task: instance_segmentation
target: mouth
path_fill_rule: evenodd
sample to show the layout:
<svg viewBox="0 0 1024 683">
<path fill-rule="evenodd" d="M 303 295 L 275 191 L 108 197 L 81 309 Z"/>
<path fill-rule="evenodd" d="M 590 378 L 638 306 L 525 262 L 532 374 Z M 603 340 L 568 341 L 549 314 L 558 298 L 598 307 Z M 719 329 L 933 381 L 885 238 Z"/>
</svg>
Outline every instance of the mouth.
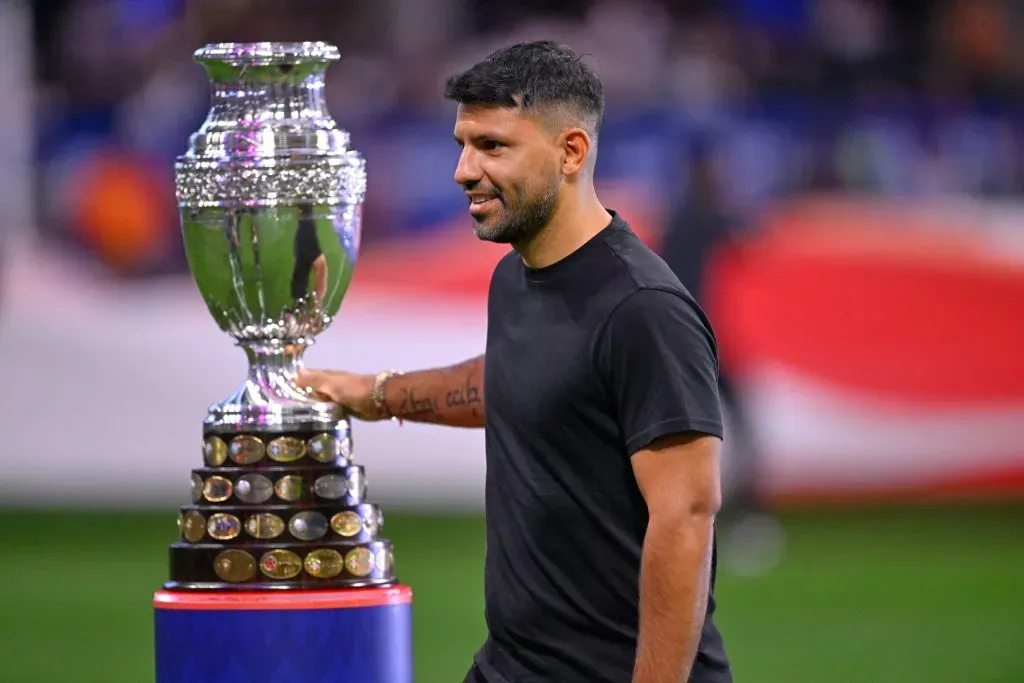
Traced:
<svg viewBox="0 0 1024 683">
<path fill-rule="evenodd" d="M 499 197 L 493 196 L 473 196 L 469 197 L 469 211 L 471 215 L 476 216 L 480 215 L 497 206 L 500 201 Z"/>
</svg>

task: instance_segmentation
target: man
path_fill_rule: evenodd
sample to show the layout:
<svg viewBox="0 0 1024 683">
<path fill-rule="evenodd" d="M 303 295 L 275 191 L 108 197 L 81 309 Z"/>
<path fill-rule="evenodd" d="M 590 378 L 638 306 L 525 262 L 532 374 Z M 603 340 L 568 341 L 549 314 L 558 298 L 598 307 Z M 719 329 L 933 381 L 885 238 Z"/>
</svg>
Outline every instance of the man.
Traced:
<svg viewBox="0 0 1024 683">
<path fill-rule="evenodd" d="M 303 384 L 368 420 L 391 418 L 487 429 L 485 600 L 489 638 L 475 657 L 467 682 L 718 683 L 731 681 L 729 665 L 714 621 L 714 518 L 720 504 L 719 453 L 722 425 L 717 388 L 716 344 L 706 318 L 669 268 L 635 236 L 622 217 L 601 205 L 593 184 L 598 132 L 604 110 L 601 81 L 572 51 L 548 41 L 507 46 L 447 82 L 446 97 L 458 103 L 454 137 L 462 150 L 454 178 L 465 190 L 477 237 L 514 247 L 497 265 L 490 284 L 486 354 L 451 367 L 403 374 L 384 372 L 374 377 L 327 371 L 303 372 Z"/>
</svg>

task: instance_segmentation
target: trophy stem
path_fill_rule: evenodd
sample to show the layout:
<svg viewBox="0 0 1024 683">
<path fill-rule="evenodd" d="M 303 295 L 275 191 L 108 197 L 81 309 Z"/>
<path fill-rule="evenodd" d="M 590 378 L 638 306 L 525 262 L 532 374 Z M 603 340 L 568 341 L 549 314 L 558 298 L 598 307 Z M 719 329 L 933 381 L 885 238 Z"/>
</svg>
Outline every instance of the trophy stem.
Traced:
<svg viewBox="0 0 1024 683">
<path fill-rule="evenodd" d="M 312 339 L 291 340 L 281 340 L 242 341 L 238 343 L 245 351 L 248 361 L 248 369 L 247 384 L 262 387 L 272 398 L 303 402 L 308 402 L 312 400 L 307 392 L 297 385 L 297 375 L 302 366 L 302 357 L 308 347 L 314 343 Z"/>
<path fill-rule="evenodd" d="M 231 432 L 247 427 L 278 431 L 304 431 L 335 428 L 346 419 L 342 407 L 334 403 L 321 401 L 297 384 L 297 375 L 302 366 L 302 357 L 307 347 L 313 343 L 310 337 L 288 340 L 252 340 L 238 341 L 248 357 L 248 371 L 246 381 L 235 394 L 224 401 L 210 406 L 206 422 L 208 430 L 212 432 Z"/>
</svg>

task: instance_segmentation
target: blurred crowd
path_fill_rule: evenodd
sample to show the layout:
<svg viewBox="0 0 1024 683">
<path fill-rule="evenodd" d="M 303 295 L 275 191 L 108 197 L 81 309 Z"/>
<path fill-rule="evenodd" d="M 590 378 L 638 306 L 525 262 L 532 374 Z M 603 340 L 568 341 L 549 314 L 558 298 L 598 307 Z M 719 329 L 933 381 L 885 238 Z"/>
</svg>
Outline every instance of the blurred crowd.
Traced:
<svg viewBox="0 0 1024 683">
<path fill-rule="evenodd" d="M 536 37 L 560 38 L 593 57 L 599 66 L 613 107 L 672 106 L 707 114 L 767 95 L 794 94 L 899 102 L 920 93 L 959 103 L 975 97 L 1013 98 L 1024 80 L 1024 59 L 1012 47 L 1024 21 L 1024 5 L 1008 0 L 533 0 L 386 0 L 379 2 L 332 2 L 321 0 L 38 0 L 34 5 L 39 81 L 49 102 L 74 107 L 143 96 L 147 91 L 203 84 L 190 63 L 190 49 L 213 41 L 326 40 L 340 45 L 347 60 L 329 85 L 348 116 L 377 114 L 398 108 L 435 109 L 440 106 L 437 86 L 450 70 L 507 42 Z"/>
<path fill-rule="evenodd" d="M 588 56 L 603 77 L 609 101 L 600 173 L 609 178 L 628 177 L 664 193 L 670 203 L 688 202 L 686 176 L 696 158 L 710 159 L 722 181 L 721 200 L 733 214 L 749 217 L 780 196 L 816 190 L 870 191 L 898 195 L 950 194 L 1015 195 L 1024 190 L 1024 136 L 1021 127 L 1024 57 L 1012 48 L 1024 25 L 1024 3 L 1002 0 L 380 0 L 373 2 L 249 0 L 38 0 L 31 4 L 34 31 L 39 212 L 42 230 L 58 235 L 88 233 L 82 221 L 151 223 L 154 211 L 169 213 L 174 231 L 171 161 L 203 119 L 208 102 L 208 80 L 191 59 L 193 50 L 211 41 L 324 40 L 339 45 L 344 59 L 328 73 L 328 102 L 338 123 L 352 132 L 358 146 L 375 164 L 366 210 L 375 227 L 368 239 L 432 229 L 461 207 L 451 184 L 450 105 L 441 98 L 443 78 L 502 44 L 541 37 L 564 40 Z M 98 178 L 93 153 L 102 146 L 105 176 L 119 179 L 104 190 L 90 189 L 91 204 L 70 209 L 53 197 L 68 197 L 67 177 Z M 141 192 L 135 205 L 126 199 L 125 182 Z M 116 211 L 95 197 L 119 196 Z"/>
</svg>

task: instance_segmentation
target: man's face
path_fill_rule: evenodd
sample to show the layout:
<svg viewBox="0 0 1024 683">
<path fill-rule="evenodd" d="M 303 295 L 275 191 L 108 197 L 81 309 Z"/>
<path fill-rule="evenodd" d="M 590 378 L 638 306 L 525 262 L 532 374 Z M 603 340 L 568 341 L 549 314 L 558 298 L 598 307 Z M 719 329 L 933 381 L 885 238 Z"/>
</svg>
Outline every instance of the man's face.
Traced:
<svg viewBox="0 0 1024 683">
<path fill-rule="evenodd" d="M 454 135 L 462 150 L 454 178 L 466 191 L 475 232 L 480 239 L 493 242 L 516 244 L 532 238 L 547 225 L 555 211 L 562 179 L 555 136 L 533 117 L 527 116 L 517 109 L 476 105 L 459 105 Z"/>
</svg>

